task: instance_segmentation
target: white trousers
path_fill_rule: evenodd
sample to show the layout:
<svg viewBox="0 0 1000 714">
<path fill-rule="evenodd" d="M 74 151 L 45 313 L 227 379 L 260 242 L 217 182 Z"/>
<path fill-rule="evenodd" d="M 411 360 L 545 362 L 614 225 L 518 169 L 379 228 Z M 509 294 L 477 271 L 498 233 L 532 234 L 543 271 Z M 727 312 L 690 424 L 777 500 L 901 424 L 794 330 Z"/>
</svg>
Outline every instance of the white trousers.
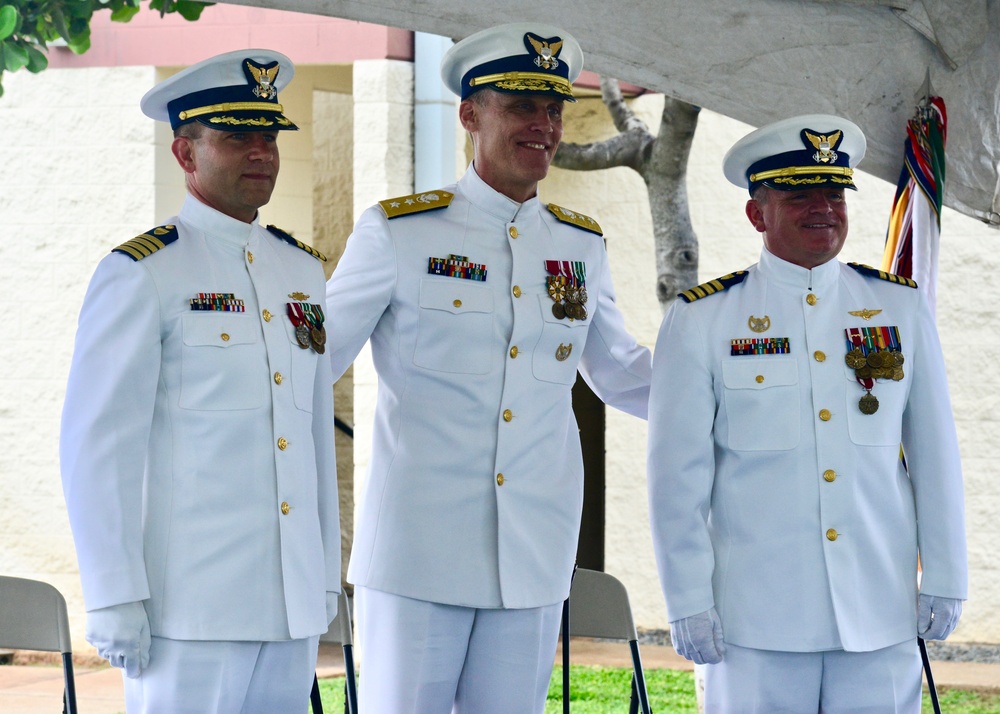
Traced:
<svg viewBox="0 0 1000 714">
<path fill-rule="evenodd" d="M 532 609 L 480 609 L 432 603 L 359 587 L 355 590 L 360 662 L 359 711 L 375 714 L 530 714 L 543 712 L 553 665 L 561 618 L 561 603 Z"/>
<path fill-rule="evenodd" d="M 726 643 L 726 653 L 721 664 L 699 666 L 705 678 L 705 714 L 877 714 L 919 714 L 921 710 L 921 663 L 916 639 L 871 652 L 847 652 L 840 650 L 801 653 L 748 649 Z"/>
<path fill-rule="evenodd" d="M 189 641 L 152 637 L 149 665 L 136 680 L 124 677 L 127 714 L 275 714 L 281 712 L 306 712 L 315 671 L 319 636 L 304 639 L 275 642 Z"/>
</svg>

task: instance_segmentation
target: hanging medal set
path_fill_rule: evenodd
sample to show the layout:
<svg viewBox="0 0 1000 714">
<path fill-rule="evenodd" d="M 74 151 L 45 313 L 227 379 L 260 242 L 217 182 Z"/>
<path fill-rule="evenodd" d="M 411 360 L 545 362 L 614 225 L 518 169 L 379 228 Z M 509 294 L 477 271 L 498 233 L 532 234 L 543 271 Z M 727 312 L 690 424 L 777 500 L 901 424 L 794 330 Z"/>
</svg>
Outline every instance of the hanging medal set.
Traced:
<svg viewBox="0 0 1000 714">
<path fill-rule="evenodd" d="M 890 379 L 897 382 L 904 378 L 903 364 L 905 360 L 902 353 L 898 329 L 895 325 L 879 327 L 849 328 L 845 330 L 847 342 L 846 364 L 854 370 L 856 379 L 865 391 L 859 402 L 859 408 L 862 413 L 868 415 L 874 414 L 879 408 L 878 399 L 871 393 L 877 379 Z"/>
<path fill-rule="evenodd" d="M 321 305 L 301 302 L 288 302 L 287 307 L 287 314 L 295 329 L 296 344 L 303 349 L 311 348 L 318 354 L 324 354 L 327 336 L 324 325 L 324 313 Z"/>
</svg>

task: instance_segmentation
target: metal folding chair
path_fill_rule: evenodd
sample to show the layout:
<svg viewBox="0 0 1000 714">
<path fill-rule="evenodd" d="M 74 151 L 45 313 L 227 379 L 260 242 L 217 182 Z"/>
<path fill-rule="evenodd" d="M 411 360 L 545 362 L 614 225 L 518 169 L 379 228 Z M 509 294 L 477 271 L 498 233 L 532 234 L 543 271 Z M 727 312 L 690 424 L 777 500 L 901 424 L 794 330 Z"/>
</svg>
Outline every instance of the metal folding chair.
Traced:
<svg viewBox="0 0 1000 714">
<path fill-rule="evenodd" d="M 13 649 L 56 652 L 61 653 L 64 672 L 63 714 L 77 714 L 77 707 L 68 616 L 65 599 L 55 587 L 43 582 L 15 577 L 0 576 L 0 647 Z"/>
<path fill-rule="evenodd" d="M 327 632 L 320 637 L 320 642 L 337 643 L 341 644 L 343 649 L 346 674 L 345 689 L 345 714 L 358 714 L 357 693 L 353 653 L 353 636 L 352 621 L 349 598 L 343 590 L 339 597 L 338 612 L 337 616 L 330 626 Z M 323 709 L 320 697 L 318 678 L 314 675 L 313 687 L 310 696 L 313 714 L 323 714 Z"/>
<path fill-rule="evenodd" d="M 562 642 L 563 646 L 563 710 L 565 714 L 570 713 L 569 694 L 570 636 L 626 640 L 629 646 L 633 668 L 629 714 L 636 714 L 641 708 L 642 714 L 651 714 L 637 640 L 637 635 L 626 588 L 616 577 L 602 572 L 579 568 L 575 572 L 569 598 L 565 602 L 563 608 Z"/>
</svg>

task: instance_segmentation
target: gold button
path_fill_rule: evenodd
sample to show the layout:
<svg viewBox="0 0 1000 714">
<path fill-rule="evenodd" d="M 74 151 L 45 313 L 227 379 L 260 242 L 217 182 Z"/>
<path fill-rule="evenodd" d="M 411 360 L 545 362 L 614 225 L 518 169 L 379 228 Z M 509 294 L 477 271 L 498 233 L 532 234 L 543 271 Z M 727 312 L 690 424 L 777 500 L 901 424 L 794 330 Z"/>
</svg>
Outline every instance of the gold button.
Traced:
<svg viewBox="0 0 1000 714">
<path fill-rule="evenodd" d="M 834 529 L 830 529 L 826 531 L 826 535 L 827 539 L 831 541 L 835 541 L 838 537 L 838 532 Z"/>
<path fill-rule="evenodd" d="M 462 301 L 459 299 L 455 299 L 453 302 L 454 307 L 459 308 L 462 306 Z"/>
<path fill-rule="evenodd" d="M 279 372 L 275 372 L 274 377 L 274 382 L 278 385 L 282 384 L 283 380 L 283 375 Z"/>
<path fill-rule="evenodd" d="M 254 261 L 254 257 L 252 253 L 253 252 L 248 251 L 247 254 L 248 262 L 252 264 Z"/>
<path fill-rule="evenodd" d="M 814 357 L 816 361 L 821 362 L 825 361 L 826 357 L 825 353 L 818 350 L 814 352 Z"/>
<path fill-rule="evenodd" d="M 513 226 L 509 228 L 509 233 L 510 237 L 515 239 L 519 236 L 517 228 Z"/>
<path fill-rule="evenodd" d="M 288 515 L 291 509 L 290 510 L 290 505 L 286 502 L 282 502 L 280 506 L 281 513 L 284 515 Z"/>
<path fill-rule="evenodd" d="M 766 380 L 765 379 L 763 375 L 757 375 L 755 379 L 757 383 L 762 383 Z"/>
<path fill-rule="evenodd" d="M 514 285 L 512 291 L 513 295 L 517 298 L 518 298 L 522 295 L 521 289 L 518 285 Z"/>
<path fill-rule="evenodd" d="M 827 409 L 824 408 L 819 411 L 819 418 L 823 421 L 829 421 L 831 418 L 831 412 Z"/>
<path fill-rule="evenodd" d="M 503 413 L 503 417 L 504 421 L 508 422 L 512 421 L 513 415 L 511 410 L 509 409 L 505 409 Z"/>
<path fill-rule="evenodd" d="M 513 346 L 510 350 L 510 354 L 511 358 L 516 358 L 519 352 L 517 346 Z"/>
<path fill-rule="evenodd" d="M 220 338 L 224 341 L 229 341 L 231 336 L 227 333 L 221 333 Z"/>
<path fill-rule="evenodd" d="M 283 437 L 280 437 L 277 442 L 277 445 L 280 450 L 284 450 L 287 448 L 288 444 L 287 440 Z"/>
<path fill-rule="evenodd" d="M 813 294 L 811 293 L 807 295 L 806 300 L 807 303 L 812 306 L 816 304 L 818 300 L 818 298 Z"/>
<path fill-rule="evenodd" d="M 836 478 L 836 472 L 831 469 L 826 469 L 823 474 L 823 478 L 828 482 L 833 482 Z"/>
<path fill-rule="evenodd" d="M 502 473 L 498 473 L 496 479 L 497 485 L 501 487 L 504 483 L 505 479 L 503 474 Z"/>
<path fill-rule="evenodd" d="M 271 318 L 272 318 L 272 314 L 268 309 L 264 309 L 262 313 L 263 318 L 265 322 L 270 322 Z"/>
</svg>

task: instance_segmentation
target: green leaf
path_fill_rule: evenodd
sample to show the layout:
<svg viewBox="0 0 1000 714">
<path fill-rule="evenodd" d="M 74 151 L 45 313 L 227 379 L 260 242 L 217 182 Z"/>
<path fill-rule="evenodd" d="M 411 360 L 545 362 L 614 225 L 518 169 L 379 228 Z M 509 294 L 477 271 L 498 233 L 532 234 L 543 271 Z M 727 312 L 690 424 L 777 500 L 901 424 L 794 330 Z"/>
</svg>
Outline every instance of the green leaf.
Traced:
<svg viewBox="0 0 1000 714">
<path fill-rule="evenodd" d="M 37 73 L 42 71 L 48 67 L 48 57 L 35 46 L 28 46 L 27 51 L 28 51 L 29 59 L 27 66 L 28 71 L 32 73 Z"/>
<path fill-rule="evenodd" d="M 18 9 L 10 5 L 5 5 L 0 8 L 0 41 L 12 35 L 16 28 L 19 17 Z"/>
<path fill-rule="evenodd" d="M 192 0 L 176 0 L 175 9 L 185 20 L 192 21 L 198 20 L 204 9 L 213 3 L 205 3 Z"/>
<path fill-rule="evenodd" d="M 113 10 L 111 16 L 112 21 L 119 22 L 129 22 L 139 11 L 140 7 L 129 5 L 127 5 L 120 8 Z"/>
<path fill-rule="evenodd" d="M 60 37 L 68 42 L 70 38 L 70 32 L 66 22 L 65 16 L 62 11 L 61 7 L 57 6 L 53 7 L 51 16 L 52 18 L 53 27 Z"/>
<path fill-rule="evenodd" d="M 91 44 L 89 31 L 86 35 L 78 36 L 67 43 L 68 47 L 76 54 L 83 54 L 90 49 Z"/>
<path fill-rule="evenodd" d="M 4 51 L 6 69 L 11 72 L 16 71 L 28 64 L 29 58 L 27 48 L 22 46 L 18 43 L 7 41 L 5 43 L 5 53 Z"/>
</svg>

